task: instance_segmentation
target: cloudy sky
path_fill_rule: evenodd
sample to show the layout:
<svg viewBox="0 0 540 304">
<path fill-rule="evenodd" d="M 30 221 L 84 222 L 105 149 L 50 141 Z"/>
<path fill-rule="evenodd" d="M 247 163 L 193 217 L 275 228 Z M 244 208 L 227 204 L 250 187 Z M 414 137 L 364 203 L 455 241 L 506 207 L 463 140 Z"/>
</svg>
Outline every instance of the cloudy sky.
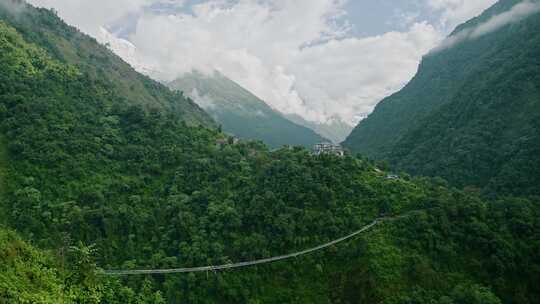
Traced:
<svg viewBox="0 0 540 304">
<path fill-rule="evenodd" d="M 477 15 L 497 0 L 114 0 L 29 0 L 32 4 L 56 9 L 62 18 L 103 42 L 110 42 L 121 56 L 138 68 L 161 80 L 170 80 L 195 69 L 207 74 L 216 69 L 248 89 L 278 110 L 290 114 L 297 114 L 310 121 L 323 122 L 339 119 L 353 126 L 363 117 L 371 112 L 381 99 L 398 90 L 414 76 L 422 56 L 438 45 L 455 26 Z"/>
</svg>

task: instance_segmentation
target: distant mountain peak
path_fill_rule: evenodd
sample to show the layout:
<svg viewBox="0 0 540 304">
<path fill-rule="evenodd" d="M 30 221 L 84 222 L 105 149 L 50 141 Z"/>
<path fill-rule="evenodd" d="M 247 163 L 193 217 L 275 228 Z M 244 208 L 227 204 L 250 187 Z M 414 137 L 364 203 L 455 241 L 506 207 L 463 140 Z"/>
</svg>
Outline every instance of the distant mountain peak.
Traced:
<svg viewBox="0 0 540 304">
<path fill-rule="evenodd" d="M 259 98 L 217 70 L 210 73 L 205 73 L 198 71 L 194 71 L 185 74 L 168 84 L 173 89 L 181 90 L 209 113 L 218 123 L 222 124 L 224 131 L 242 138 L 261 140 L 273 147 L 278 147 L 284 145 L 299 145 L 309 147 L 326 139 L 307 127 L 303 126 L 288 119 L 282 114 L 272 108 Z"/>
</svg>

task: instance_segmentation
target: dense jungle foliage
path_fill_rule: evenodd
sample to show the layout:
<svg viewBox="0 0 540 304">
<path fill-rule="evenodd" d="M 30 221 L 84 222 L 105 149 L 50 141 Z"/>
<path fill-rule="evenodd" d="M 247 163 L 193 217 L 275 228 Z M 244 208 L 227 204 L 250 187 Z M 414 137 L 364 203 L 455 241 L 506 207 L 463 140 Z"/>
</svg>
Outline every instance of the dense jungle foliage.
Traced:
<svg viewBox="0 0 540 304">
<path fill-rule="evenodd" d="M 170 107 L 153 107 L 124 95 L 93 75 L 93 71 L 114 69 L 104 62 L 88 69 L 86 58 L 80 62 L 63 59 L 47 41 L 59 41 L 67 27 L 51 12 L 23 6 L 14 11 L 1 3 L 0 12 L 0 208 L 5 228 L 0 229 L 0 303 L 82 303 L 454 303 L 458 304 L 533 303 L 540 297 L 540 198 L 501 198 L 487 202 L 473 192 L 453 189 L 442 179 L 413 178 L 405 174 L 399 180 L 389 179 L 370 162 L 360 157 L 313 156 L 303 148 L 285 148 L 272 152 L 259 142 L 235 142 L 211 127 L 204 113 L 193 116 L 174 107 L 175 101 L 197 113 L 198 109 L 180 96 L 157 89 L 170 98 Z M 244 261 L 302 250 L 351 233 L 382 215 L 391 216 L 401 214 L 409 216 L 385 223 L 354 240 L 295 260 L 225 272 L 131 277 L 106 277 L 101 269 L 165 268 L 198 266 Z M 44 37 L 36 35 L 48 27 L 52 28 Z M 90 45 L 87 50 L 102 48 Z"/>
<path fill-rule="evenodd" d="M 95 39 L 83 34 L 75 28 L 67 25 L 52 12 L 44 9 L 28 9 L 24 1 L 18 0 L 1 0 L 0 5 L 0 19 L 14 27 L 27 42 L 38 45 L 50 58 L 77 69 L 84 79 L 79 79 L 79 85 L 91 84 L 93 86 L 87 89 L 92 94 L 101 94 L 102 98 L 112 100 L 118 103 L 127 103 L 140 106 L 146 109 L 166 110 L 179 116 L 189 124 L 200 124 L 211 126 L 215 125 L 212 119 L 192 101 L 181 94 L 173 92 L 160 83 L 138 73 L 106 47 L 97 43 Z"/>
<path fill-rule="evenodd" d="M 501 195 L 540 195 L 540 14 L 536 13 L 523 20 L 512 23 L 476 39 L 469 39 L 451 47 L 426 55 L 416 76 L 404 89 L 381 102 L 370 116 L 358 126 L 345 143 L 347 147 L 375 159 L 388 161 L 391 167 L 416 175 L 439 176 L 449 180 L 453 186 L 479 188 L 488 196 Z M 451 36 L 455 37 L 489 20 L 492 16 L 508 11 L 521 0 L 502 0 L 480 16 L 459 27 Z"/>
</svg>

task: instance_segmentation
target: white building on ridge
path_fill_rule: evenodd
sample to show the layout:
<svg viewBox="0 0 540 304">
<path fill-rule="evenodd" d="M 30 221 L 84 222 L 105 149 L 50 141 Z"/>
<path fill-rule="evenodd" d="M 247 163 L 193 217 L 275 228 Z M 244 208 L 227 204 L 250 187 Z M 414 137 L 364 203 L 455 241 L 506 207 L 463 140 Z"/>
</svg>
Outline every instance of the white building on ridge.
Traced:
<svg viewBox="0 0 540 304">
<path fill-rule="evenodd" d="M 313 154 L 315 155 L 330 154 L 330 155 L 343 156 L 345 155 L 345 151 L 341 146 L 330 143 L 318 143 L 320 144 L 316 144 L 313 148 Z"/>
</svg>

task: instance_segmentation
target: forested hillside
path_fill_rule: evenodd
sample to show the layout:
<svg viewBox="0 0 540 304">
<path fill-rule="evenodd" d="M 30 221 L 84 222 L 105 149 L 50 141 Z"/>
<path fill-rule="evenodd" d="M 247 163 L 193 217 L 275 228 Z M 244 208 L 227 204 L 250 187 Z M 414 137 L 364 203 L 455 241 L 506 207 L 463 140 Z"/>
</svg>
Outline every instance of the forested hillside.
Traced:
<svg viewBox="0 0 540 304">
<path fill-rule="evenodd" d="M 273 152 L 258 142 L 235 142 L 214 128 L 206 115 L 186 100 L 144 77 L 144 84 L 155 86 L 157 96 L 168 96 L 164 107 L 153 107 L 155 99 L 135 101 L 94 76 L 87 57 L 71 61 L 56 53 L 56 44 L 49 45 L 44 41 L 59 41 L 56 32 L 67 28 L 53 13 L 24 6 L 14 13 L 0 4 L 0 133 L 8 153 L 0 166 L 7 174 L 2 203 L 8 229 L 0 229 L 0 302 L 57 303 L 59 298 L 68 303 L 455 303 L 487 304 L 506 303 L 530 304 L 540 297 L 537 284 L 540 280 L 540 199 L 503 198 L 488 202 L 473 193 L 453 189 L 440 179 L 414 178 L 406 175 L 390 180 L 370 162 L 360 157 L 313 156 L 303 148 L 283 148 Z M 164 275 L 116 278 L 104 275 L 101 269 L 120 269 L 188 267 L 246 261 L 302 250 L 350 234 L 380 216 L 404 215 L 350 241 L 298 259 L 219 273 Z M 90 41 L 85 50 L 103 50 L 89 38 L 77 33 L 82 41 Z M 51 30 L 38 39 L 48 23 Z M 111 68 L 104 62 L 103 72 Z"/>
<path fill-rule="evenodd" d="M 81 298 L 83 286 L 79 286 L 75 283 L 69 287 L 71 290 L 64 290 L 62 286 L 63 282 L 60 277 L 63 275 L 58 272 L 51 257 L 43 253 L 38 251 L 22 241 L 12 232 L 0 229 L 0 302 L 5 303 L 56 303 L 63 300 L 68 303 L 67 298 L 73 299 Z"/>
<path fill-rule="evenodd" d="M 310 148 L 316 144 L 327 141 L 312 130 L 288 120 L 282 114 L 271 108 L 263 101 L 222 74 L 216 71 L 213 75 L 204 75 L 198 72 L 194 72 L 184 75 L 168 84 L 170 88 L 183 91 L 192 98 L 211 115 L 222 126 L 223 131 L 243 139 L 260 140 L 274 149 L 285 145 L 294 146 L 302 146 Z"/>
<path fill-rule="evenodd" d="M 0 224 L 4 223 L 6 219 L 5 216 L 5 211 L 1 209 L 1 206 L 3 206 L 4 197 L 6 190 L 7 181 L 6 179 L 8 163 L 7 154 L 7 149 L 6 144 L 2 137 L 0 137 L 0 212 L 3 215 L 0 215 Z"/>
<path fill-rule="evenodd" d="M 456 186 L 483 188 L 487 194 L 540 195 L 540 155 L 539 151 L 540 85 L 540 14 L 536 13 L 523 20 L 518 20 L 492 32 L 474 39 L 468 39 L 450 47 L 427 54 L 422 62 L 417 75 L 404 89 L 380 103 L 373 114 L 360 123 L 344 145 L 357 152 L 364 153 L 375 159 L 388 160 L 393 167 L 417 175 L 442 176 Z M 485 24 L 492 17 L 511 10 L 513 6 L 522 1 L 502 0 L 483 14 L 461 26 L 451 36 L 457 37 L 481 24 Z"/>
<path fill-rule="evenodd" d="M 93 260 L 94 248 L 80 244 L 74 245 L 66 244 L 54 252 L 36 249 L 24 241 L 12 231 L 0 228 L 0 302 L 5 304 L 36 303 L 44 304 L 101 303 L 146 303 L 159 304 L 165 302 L 160 292 L 152 292 L 149 288 L 149 283 L 144 283 L 138 293 L 128 287 L 121 285 L 117 279 L 104 277 Z"/>
<path fill-rule="evenodd" d="M 77 80 L 82 84 L 91 84 L 91 87 L 79 89 L 88 91 L 92 94 L 101 94 L 112 102 L 136 105 L 140 105 L 145 109 L 169 110 L 179 116 L 183 120 L 190 124 L 202 124 L 210 126 L 214 124 L 213 120 L 192 101 L 170 91 L 166 87 L 151 79 L 138 73 L 103 45 L 98 44 L 94 39 L 63 23 L 53 12 L 43 9 L 26 9 L 26 4 L 19 0 L 1 0 L 0 5 L 0 19 L 14 27 L 27 42 L 37 44 L 42 50 L 46 51 L 48 57 L 76 69 L 82 76 Z M 7 80 L 3 80 L 3 90 L 11 89 L 12 91 L 17 92 L 16 88 L 7 87 Z M 2 77 L 9 76 L 3 72 Z"/>
</svg>

